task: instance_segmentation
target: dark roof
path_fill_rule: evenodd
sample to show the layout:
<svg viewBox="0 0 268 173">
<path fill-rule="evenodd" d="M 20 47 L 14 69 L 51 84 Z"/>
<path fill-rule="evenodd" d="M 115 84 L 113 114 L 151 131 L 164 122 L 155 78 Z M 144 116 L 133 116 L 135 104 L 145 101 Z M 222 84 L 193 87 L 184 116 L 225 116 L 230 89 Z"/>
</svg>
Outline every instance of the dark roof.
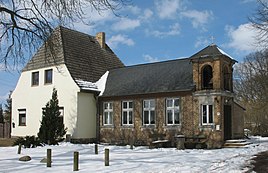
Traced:
<svg viewBox="0 0 268 173">
<path fill-rule="evenodd" d="M 231 59 L 236 62 L 232 57 L 220 49 L 217 45 L 213 44 L 211 44 L 190 57 L 190 59 L 195 60 L 193 59 L 211 58 L 215 58 L 226 57 Z"/>
<path fill-rule="evenodd" d="M 159 93 L 168 92 L 185 91 L 192 90 L 194 87 L 193 83 L 192 66 L 190 59 L 178 59 L 176 60 L 146 64 L 139 65 L 116 69 L 110 71 L 107 79 L 106 86 L 105 90 L 102 96 L 104 97 L 115 96 L 122 96 L 142 94 Z"/>
<path fill-rule="evenodd" d="M 82 80 L 91 82 L 95 82 L 107 71 L 116 68 L 123 67 L 124 65 L 117 56 L 113 53 L 111 49 L 106 44 L 106 49 L 100 47 L 100 45 L 94 36 L 86 35 L 88 34 L 83 33 L 60 26 L 52 33 L 52 37 L 56 37 L 56 58 L 52 58 L 50 57 L 46 58 L 45 53 L 45 44 L 41 47 L 29 62 L 23 70 L 24 71 L 37 69 L 65 63 L 73 79 L 78 80 Z"/>
</svg>

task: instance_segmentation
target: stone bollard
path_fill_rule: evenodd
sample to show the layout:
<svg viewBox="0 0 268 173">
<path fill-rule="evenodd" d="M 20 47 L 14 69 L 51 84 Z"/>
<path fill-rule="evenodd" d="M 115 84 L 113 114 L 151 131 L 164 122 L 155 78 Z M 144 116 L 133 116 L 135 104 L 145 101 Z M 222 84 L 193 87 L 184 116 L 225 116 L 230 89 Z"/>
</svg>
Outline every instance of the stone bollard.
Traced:
<svg viewBox="0 0 268 173">
<path fill-rule="evenodd" d="M 21 149 L 22 145 L 20 144 L 19 143 L 18 150 L 17 154 L 21 154 Z"/>
<path fill-rule="evenodd" d="M 185 149 L 185 136 L 183 135 L 177 135 L 176 138 L 176 148 L 181 150 Z"/>
<path fill-rule="evenodd" d="M 130 149 L 133 149 L 134 141 L 135 140 L 131 139 L 130 144 Z"/>
<path fill-rule="evenodd" d="M 73 171 L 78 171 L 79 169 L 79 152 L 74 152 L 74 156 L 73 165 Z"/>
<path fill-rule="evenodd" d="M 51 158 L 51 153 L 52 153 L 51 149 L 47 149 L 47 167 L 51 167 L 51 161 L 52 163 Z"/>
<path fill-rule="evenodd" d="M 95 154 L 98 154 L 98 144 L 95 144 Z"/>
<path fill-rule="evenodd" d="M 109 149 L 105 149 L 105 166 L 109 166 Z"/>
</svg>

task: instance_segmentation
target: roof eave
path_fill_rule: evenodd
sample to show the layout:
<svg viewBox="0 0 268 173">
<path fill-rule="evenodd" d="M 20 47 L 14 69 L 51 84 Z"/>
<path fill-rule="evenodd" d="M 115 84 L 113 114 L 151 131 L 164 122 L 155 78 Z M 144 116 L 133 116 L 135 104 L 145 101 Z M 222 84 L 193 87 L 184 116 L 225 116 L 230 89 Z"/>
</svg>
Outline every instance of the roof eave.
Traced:
<svg viewBox="0 0 268 173">
<path fill-rule="evenodd" d="M 105 98 L 120 97 L 130 97 L 135 96 L 150 95 L 166 94 L 175 93 L 180 93 L 191 92 L 195 90 L 195 87 L 187 89 L 175 90 L 171 91 L 155 92 L 139 93 L 130 94 L 118 95 L 103 95 L 99 97 L 101 98 Z"/>
</svg>

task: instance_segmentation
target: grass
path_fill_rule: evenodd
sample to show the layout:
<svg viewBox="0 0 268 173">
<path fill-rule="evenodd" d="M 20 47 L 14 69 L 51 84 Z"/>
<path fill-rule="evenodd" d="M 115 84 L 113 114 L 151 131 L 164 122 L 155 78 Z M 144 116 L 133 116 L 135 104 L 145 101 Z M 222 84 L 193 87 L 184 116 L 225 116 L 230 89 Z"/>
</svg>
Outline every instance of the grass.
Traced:
<svg viewBox="0 0 268 173">
<path fill-rule="evenodd" d="M 7 147 L 12 146 L 16 139 L 17 138 L 0 138 L 0 147 Z"/>
</svg>

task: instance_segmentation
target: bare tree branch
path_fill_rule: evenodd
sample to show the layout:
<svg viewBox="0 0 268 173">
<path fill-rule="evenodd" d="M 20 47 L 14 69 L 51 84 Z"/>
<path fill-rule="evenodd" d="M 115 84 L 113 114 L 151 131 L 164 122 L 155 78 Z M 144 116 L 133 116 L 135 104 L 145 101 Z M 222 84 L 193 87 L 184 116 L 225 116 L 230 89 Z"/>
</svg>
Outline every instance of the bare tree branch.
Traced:
<svg viewBox="0 0 268 173">
<path fill-rule="evenodd" d="M 84 18 L 85 14 L 84 9 L 90 7 L 92 11 L 96 11 L 99 13 L 106 10 L 110 10 L 117 16 L 116 12 L 124 6 L 130 3 L 131 0 L 71 0 L 67 1 L 63 0 L 15 0 L 8 1 L 4 0 L 0 0 L 0 63 L 3 63 L 7 67 L 9 63 L 13 63 L 13 65 L 17 66 L 31 56 L 33 51 L 34 53 L 41 43 L 46 41 L 53 30 L 57 25 L 66 26 L 70 26 L 77 22 L 87 23 Z"/>
<path fill-rule="evenodd" d="M 253 53 L 249 55 L 245 58 L 243 63 L 236 66 L 235 70 L 236 78 L 234 88 L 238 98 L 239 102 L 245 106 L 247 110 L 246 114 L 245 121 L 248 122 L 254 123 L 254 127 L 252 130 L 256 132 L 256 134 L 261 135 L 268 135 L 268 50 L 264 51 L 261 51 Z"/>
</svg>

